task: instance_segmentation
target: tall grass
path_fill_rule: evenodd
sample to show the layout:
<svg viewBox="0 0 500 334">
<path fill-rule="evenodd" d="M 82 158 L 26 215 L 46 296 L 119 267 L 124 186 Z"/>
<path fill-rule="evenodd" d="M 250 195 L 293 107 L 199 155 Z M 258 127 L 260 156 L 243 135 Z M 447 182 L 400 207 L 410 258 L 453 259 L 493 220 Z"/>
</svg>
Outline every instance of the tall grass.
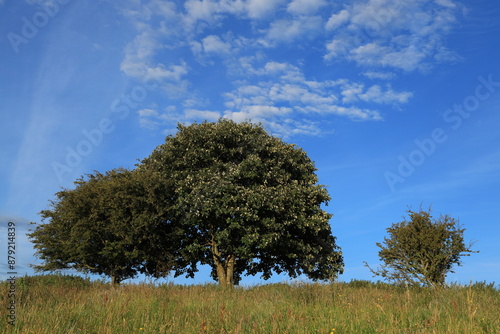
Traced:
<svg viewBox="0 0 500 334">
<path fill-rule="evenodd" d="M 320 284 L 272 284 L 245 288 L 223 289 L 215 285 L 181 286 L 128 285 L 113 287 L 102 282 L 92 282 L 79 278 L 49 275 L 38 277 L 25 277 L 18 280 L 16 289 L 17 297 L 17 321 L 14 326 L 8 325 L 4 315 L 0 324 L 0 333 L 201 333 L 340 333 L 500 333 L 500 292 L 491 285 L 483 283 L 467 286 L 453 286 L 442 289 L 418 288 L 405 288 L 382 283 L 355 281 L 348 283 Z M 0 297 L 1 310 L 7 310 L 7 283 L 2 283 Z"/>
</svg>

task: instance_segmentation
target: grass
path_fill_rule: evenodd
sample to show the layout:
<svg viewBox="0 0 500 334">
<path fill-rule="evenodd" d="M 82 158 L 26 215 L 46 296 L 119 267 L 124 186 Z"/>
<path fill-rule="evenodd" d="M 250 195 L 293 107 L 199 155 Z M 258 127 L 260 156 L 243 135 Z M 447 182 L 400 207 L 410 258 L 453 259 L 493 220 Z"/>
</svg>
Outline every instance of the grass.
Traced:
<svg viewBox="0 0 500 334">
<path fill-rule="evenodd" d="M 124 285 L 116 288 L 102 282 L 92 282 L 82 278 L 67 276 L 48 275 L 44 276 L 19 278 L 16 285 L 16 323 L 13 327 L 7 323 L 5 314 L 8 303 L 8 282 L 1 283 L 0 301 L 2 317 L 0 333 L 184 333 L 234 333 L 325 333 L 500 333 L 500 291 L 491 284 L 479 283 L 468 286 L 453 286 L 442 289 L 418 288 L 405 288 L 387 284 L 358 281 L 347 283 L 319 284 L 271 284 L 247 288 L 223 289 L 215 285 L 184 286 Z"/>
</svg>

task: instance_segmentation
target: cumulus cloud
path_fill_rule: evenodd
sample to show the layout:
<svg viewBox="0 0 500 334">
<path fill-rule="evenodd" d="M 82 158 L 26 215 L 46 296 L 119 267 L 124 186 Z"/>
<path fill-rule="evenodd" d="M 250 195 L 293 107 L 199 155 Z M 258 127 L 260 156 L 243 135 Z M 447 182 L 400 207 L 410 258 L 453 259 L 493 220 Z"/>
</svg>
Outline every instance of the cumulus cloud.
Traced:
<svg viewBox="0 0 500 334">
<path fill-rule="evenodd" d="M 407 103 L 414 93 L 404 91 L 402 92 L 395 92 L 389 85 L 384 89 L 379 85 L 375 85 L 365 88 L 365 85 L 361 83 L 352 83 L 346 82 L 342 84 L 342 90 L 341 94 L 343 97 L 342 101 L 345 103 L 352 103 L 358 101 L 370 102 L 380 104 L 388 104 L 399 105 Z"/>
<path fill-rule="evenodd" d="M 186 109 L 184 112 L 187 119 L 200 122 L 206 120 L 210 121 L 214 121 L 218 120 L 221 116 L 220 112 L 215 111 L 203 110 L 190 109 Z"/>
<path fill-rule="evenodd" d="M 295 15 L 309 15 L 314 14 L 322 7 L 326 5 L 325 0 L 294 0 L 288 4 L 287 9 L 288 12 Z"/>
<path fill-rule="evenodd" d="M 327 52 L 324 57 L 327 60 L 339 60 L 347 59 L 363 66 L 394 68 L 409 72 L 416 70 L 428 70 L 432 63 L 438 61 L 443 62 L 458 61 L 461 57 L 443 47 L 443 39 L 450 32 L 460 13 L 460 6 L 451 0 L 442 0 L 431 3 L 426 0 L 405 1 L 395 0 L 368 0 L 361 2 L 357 2 L 332 15 L 326 25 L 326 29 L 335 32 L 334 36 L 326 45 Z"/>
<path fill-rule="evenodd" d="M 277 20 L 277 21 L 272 22 L 265 38 L 260 42 L 266 46 L 273 46 L 277 42 L 291 42 L 299 38 L 304 37 L 311 38 L 316 35 L 321 31 L 323 22 L 321 16 L 302 16 L 298 18 Z"/>
<path fill-rule="evenodd" d="M 199 24 L 207 26 L 215 23 L 228 15 L 235 15 L 256 20 L 262 20 L 273 16 L 279 7 L 285 4 L 286 0 L 248 0 L 224 1 L 202 0 L 187 0 L 184 5 L 185 13 L 183 16 L 183 24 L 186 29 L 196 29 L 200 28 Z"/>
<path fill-rule="evenodd" d="M 156 109 L 148 109 L 148 108 L 138 111 L 139 117 L 139 122 L 141 127 L 152 130 L 155 130 L 164 125 L 172 123 L 181 122 L 183 119 L 179 114 L 176 106 L 169 106 L 158 112 Z"/>
<path fill-rule="evenodd" d="M 121 70 L 126 74 L 133 77 L 140 77 L 144 76 L 151 58 L 158 48 L 160 43 L 156 40 L 155 33 L 152 29 L 145 28 L 142 32 L 140 32 L 136 38 L 125 47 L 125 57 L 121 64 Z"/>
<path fill-rule="evenodd" d="M 182 81 L 184 76 L 188 73 L 188 66 L 184 61 L 180 60 L 178 64 L 171 64 L 167 65 L 155 61 L 155 55 L 162 45 L 159 39 L 158 33 L 151 29 L 150 27 L 144 26 L 142 32 L 130 43 L 125 48 L 125 56 L 121 64 L 120 69 L 129 76 L 143 81 L 147 80 L 164 81 L 162 80 L 178 82 Z"/>
<path fill-rule="evenodd" d="M 187 0 L 184 5 L 186 13 L 184 17 L 184 22 L 187 27 L 191 26 L 195 29 L 197 21 L 201 21 L 209 23 L 216 21 L 218 17 L 217 13 L 221 11 L 218 3 L 211 0 L 200 0 L 202 1 L 194 0 Z"/>
<path fill-rule="evenodd" d="M 245 65 L 250 68 L 253 75 L 264 78 L 272 73 L 274 80 L 262 81 L 247 85 L 241 85 L 233 91 L 224 94 L 226 108 L 232 112 L 226 112 L 226 115 L 235 115 L 241 118 L 249 117 L 264 118 L 272 118 L 283 113 L 282 111 L 299 113 L 303 115 L 319 114 L 320 115 L 333 114 L 359 120 L 379 120 L 383 117 L 378 111 L 365 108 L 360 108 L 352 104 L 358 102 L 369 102 L 379 104 L 401 105 L 407 103 L 413 94 L 409 92 L 397 92 L 389 86 L 385 88 L 376 85 L 366 88 L 364 84 L 350 81 L 346 79 L 321 81 L 313 80 L 308 80 L 299 68 L 288 63 L 269 62 L 259 68 L 251 67 L 247 58 Z M 266 113 L 261 113 L 260 110 L 266 110 Z M 291 71 L 292 75 L 286 73 Z"/>
<path fill-rule="evenodd" d="M 270 15 L 281 5 L 286 1 L 283 0 L 247 0 L 245 3 L 245 9 L 247 12 L 249 17 L 255 19 L 261 19 Z"/>
<path fill-rule="evenodd" d="M 224 117 L 234 120 L 238 122 L 259 120 L 273 118 L 276 116 L 282 116 L 291 112 L 292 110 L 291 108 L 279 107 L 264 105 L 253 105 L 249 106 L 245 106 L 239 111 L 233 111 L 227 110 L 224 115 Z"/>
<path fill-rule="evenodd" d="M 396 74 L 391 72 L 383 72 L 373 71 L 370 71 L 362 73 L 362 75 L 370 79 L 387 80 L 391 80 L 395 78 L 396 76 Z"/>
<path fill-rule="evenodd" d="M 143 109 L 138 111 L 139 116 L 143 117 L 152 116 L 158 116 L 158 112 L 156 110 L 150 109 Z"/>
<path fill-rule="evenodd" d="M 373 102 L 381 104 L 403 104 L 407 103 L 409 99 L 414 95 L 410 92 L 395 92 L 391 87 L 384 89 L 379 85 L 375 85 L 370 87 L 364 92 L 358 95 L 360 99 L 366 102 Z"/>
<path fill-rule="evenodd" d="M 332 15 L 329 19 L 326 24 L 326 29 L 328 30 L 332 30 L 337 28 L 345 23 L 349 20 L 350 15 L 349 11 L 344 9 L 337 13 Z"/>
<path fill-rule="evenodd" d="M 204 52 L 209 53 L 214 53 L 229 54 L 231 48 L 230 44 L 225 42 L 220 39 L 220 37 L 213 35 L 209 35 L 202 40 L 202 44 Z"/>
<path fill-rule="evenodd" d="M 291 118 L 286 118 L 281 121 L 275 121 L 263 119 L 257 120 L 264 125 L 273 135 L 280 136 L 286 139 L 297 135 L 308 136 L 322 136 L 322 135 L 334 133 L 333 128 L 324 129 L 318 122 L 303 119 L 299 121 L 295 120 Z"/>
<path fill-rule="evenodd" d="M 356 120 L 381 120 L 385 116 L 377 109 L 380 104 L 399 108 L 411 100 L 414 93 L 395 89 L 387 83 L 402 72 L 427 71 L 436 63 L 460 61 L 461 57 L 443 45 L 444 37 L 451 31 L 461 8 L 454 0 L 417 0 L 413 1 L 389 0 L 361 0 L 347 3 L 340 8 L 324 0 L 236 0 L 226 1 L 204 0 L 188 0 L 181 4 L 157 0 L 149 0 L 143 5 L 147 9 L 133 8 L 128 15 L 133 18 L 138 31 L 137 37 L 127 45 L 121 68 L 129 76 L 142 79 L 150 78 L 163 82 L 163 88 L 182 100 L 174 111 L 153 113 L 144 108 L 140 116 L 143 126 L 155 126 L 174 119 L 185 121 L 205 119 L 214 120 L 221 116 L 241 120 L 249 118 L 266 121 L 278 129 L 277 123 L 299 117 L 304 120 L 321 115 L 335 115 Z M 295 43 L 303 47 L 315 47 L 310 51 L 323 58 L 325 70 L 334 61 L 348 61 L 364 67 L 357 79 L 316 79 L 304 74 L 305 59 L 281 52 Z M 205 82 L 207 73 L 219 75 L 218 79 L 205 86 L 196 86 L 197 82 Z M 287 127 L 300 125 L 290 121 Z M 272 58 L 279 47 L 278 58 Z M 187 64 L 190 58 L 198 62 Z"/>
</svg>

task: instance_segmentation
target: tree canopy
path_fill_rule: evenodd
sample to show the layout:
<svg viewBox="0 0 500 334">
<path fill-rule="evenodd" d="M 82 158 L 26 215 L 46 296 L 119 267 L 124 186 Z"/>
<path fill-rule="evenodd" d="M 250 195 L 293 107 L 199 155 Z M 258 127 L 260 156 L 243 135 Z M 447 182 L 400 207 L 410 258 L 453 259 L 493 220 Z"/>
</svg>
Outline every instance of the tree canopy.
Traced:
<svg viewBox="0 0 500 334">
<path fill-rule="evenodd" d="M 133 170 L 117 169 L 104 173 L 95 172 L 75 181 L 76 189 L 58 191 L 56 200 L 51 202 L 51 208 L 40 213 L 44 222 L 30 235 L 38 255 L 45 263 L 34 267 L 39 270 L 53 270 L 71 268 L 86 272 L 109 275 L 114 284 L 141 273 L 158 277 L 164 276 L 173 271 L 175 276 L 184 275 L 193 278 L 199 264 L 212 266 L 212 277 L 226 287 L 239 282 L 243 274 L 254 275 L 261 273 L 266 280 L 274 273 L 286 273 L 292 277 L 304 274 L 314 280 L 333 280 L 343 271 L 343 258 L 328 222 L 332 216 L 320 207 L 331 199 L 325 187 L 319 184 L 314 164 L 302 149 L 270 135 L 259 125 L 222 120 L 216 123 L 205 122 L 188 126 L 179 125 L 177 135 L 170 136 Z"/>
<path fill-rule="evenodd" d="M 343 258 L 329 225 L 331 215 L 320 208 L 330 200 L 326 187 L 319 185 L 314 164 L 303 150 L 268 134 L 261 126 L 246 122 L 239 124 L 229 120 L 221 120 L 216 123 L 205 122 L 188 126 L 179 125 L 177 134 L 166 138 L 165 143 L 157 147 L 151 155 L 142 161 L 138 168 L 152 173 L 165 182 L 172 183 L 172 192 L 167 205 L 172 205 L 170 220 L 183 231 L 180 242 L 185 262 L 190 267 L 184 270 L 188 276 L 193 276 L 198 264 L 209 264 L 212 268 L 212 277 L 222 285 L 238 284 L 242 274 L 253 275 L 260 273 L 265 280 L 273 274 L 285 272 L 292 277 L 303 274 L 315 280 L 335 279 L 343 271 Z M 176 275 L 181 273 L 179 266 Z"/>
<path fill-rule="evenodd" d="M 81 271 L 110 276 L 114 284 L 126 279 L 134 277 L 139 272 L 158 277 L 168 274 L 172 268 L 174 245 L 164 242 L 168 239 L 175 240 L 176 231 L 165 218 L 168 207 L 165 206 L 166 182 L 159 182 L 142 172 L 117 169 L 103 174 L 97 172 L 90 174 L 75 181 L 76 188 L 71 190 L 62 190 L 56 194 L 57 199 L 51 202 L 51 208 L 40 213 L 45 224 L 39 225 L 29 236 L 34 243 L 37 254 L 45 263 L 34 267 L 38 270 L 54 270 L 72 268 Z M 162 206 L 157 205 L 163 199 Z"/>
<path fill-rule="evenodd" d="M 461 265 L 461 257 L 470 255 L 472 245 L 466 245 L 464 241 L 464 229 L 459 225 L 457 220 L 447 215 L 442 215 L 437 219 L 432 219 L 431 210 L 421 210 L 417 212 L 408 209 L 409 220 L 395 223 L 387 229 L 389 236 L 384 238 L 384 242 L 375 244 L 380 247 L 379 256 L 384 263 L 378 270 L 371 270 L 374 274 L 379 275 L 387 279 L 408 284 L 422 284 L 432 286 L 444 285 L 446 275 L 451 272 L 454 265 Z"/>
</svg>

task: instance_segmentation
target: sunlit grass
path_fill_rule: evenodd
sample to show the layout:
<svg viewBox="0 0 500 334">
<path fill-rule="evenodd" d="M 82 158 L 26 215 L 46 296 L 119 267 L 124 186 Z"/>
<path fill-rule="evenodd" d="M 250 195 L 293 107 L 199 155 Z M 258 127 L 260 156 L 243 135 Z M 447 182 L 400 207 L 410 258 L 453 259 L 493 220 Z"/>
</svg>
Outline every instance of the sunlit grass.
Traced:
<svg viewBox="0 0 500 334">
<path fill-rule="evenodd" d="M 479 284 L 468 286 L 454 286 L 443 289 L 413 288 L 409 289 L 386 284 L 355 281 L 348 283 L 320 284 L 272 284 L 245 288 L 223 289 L 215 285 L 188 286 L 125 285 L 117 288 L 104 283 L 66 277 L 46 276 L 44 277 L 19 279 L 17 286 L 17 321 L 15 326 L 9 326 L 5 320 L 0 325 L 0 333 L 229 333 L 458 333 L 499 333 L 500 292 L 491 285 Z M 0 305 L 7 305 L 6 284 L 2 284 L 4 292 L 0 294 Z"/>
</svg>

